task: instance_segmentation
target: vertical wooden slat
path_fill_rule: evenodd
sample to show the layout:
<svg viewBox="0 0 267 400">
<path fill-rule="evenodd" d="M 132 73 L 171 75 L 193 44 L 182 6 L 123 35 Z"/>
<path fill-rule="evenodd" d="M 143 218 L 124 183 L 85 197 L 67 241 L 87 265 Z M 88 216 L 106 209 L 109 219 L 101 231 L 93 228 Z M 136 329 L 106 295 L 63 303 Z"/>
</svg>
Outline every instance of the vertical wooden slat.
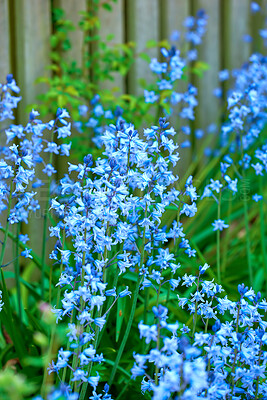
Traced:
<svg viewBox="0 0 267 400">
<path fill-rule="evenodd" d="M 204 9 L 208 16 L 207 32 L 204 35 L 202 44 L 198 47 L 198 60 L 207 63 L 209 66 L 209 70 L 203 72 L 203 77 L 195 77 L 195 82 L 198 89 L 198 101 L 199 103 L 196 110 L 196 118 L 194 128 L 201 129 L 206 129 L 209 124 L 218 122 L 220 114 L 220 106 L 217 99 L 214 98 L 213 91 L 219 84 L 218 73 L 221 67 L 220 62 L 220 0 L 197 0 L 194 5 L 195 13 L 200 9 Z M 198 144 L 200 142 L 196 139 Z"/>
<path fill-rule="evenodd" d="M 10 22 L 9 13 L 8 0 L 0 0 L 0 82 L 3 83 L 6 81 L 6 75 L 12 72 L 10 49 L 10 28 L 9 24 Z M 4 257 L 3 264 L 7 264 L 9 262 L 13 259 L 12 248 L 12 240 L 8 239 Z M 1 226 L 5 227 L 7 219 L 7 212 L 5 211 L 0 214 L 0 222 Z M 4 145 L 6 141 L 6 136 L 4 131 L 0 131 L 0 144 Z M 4 122 L 0 122 L 0 129 L 4 128 L 8 125 L 7 121 L 2 121 Z M 1 232 L 0 236 L 0 240 L 3 241 L 4 234 Z M 7 282 L 8 286 L 13 284 L 13 282 Z M 11 265 L 4 269 L 12 269 Z M 12 230 L 12 227 L 9 229 Z"/>
<path fill-rule="evenodd" d="M 63 10 L 64 14 L 63 18 L 67 20 L 71 21 L 74 26 L 74 30 L 68 32 L 68 38 L 69 38 L 71 47 L 67 52 L 63 52 L 61 56 L 65 61 L 71 63 L 75 61 L 77 66 L 81 68 L 83 61 L 83 51 L 85 50 L 83 45 L 84 41 L 84 33 L 79 24 L 82 18 L 81 12 L 87 11 L 87 0 L 53 0 L 53 9 L 59 8 Z M 57 178 L 58 180 L 62 178 L 68 169 L 67 161 L 64 156 L 64 162 L 61 157 L 57 159 L 57 163 L 56 167 L 57 171 Z M 74 129 L 72 129 L 72 134 L 71 139 L 81 135 Z"/>
<path fill-rule="evenodd" d="M 25 124 L 28 120 L 28 116 L 25 111 L 25 107 L 30 104 L 36 102 L 36 95 L 44 92 L 46 88 L 39 84 L 35 86 L 35 81 L 38 77 L 47 75 L 48 73 L 45 68 L 50 62 L 49 56 L 50 50 L 51 20 L 50 0 L 15 0 L 14 3 L 15 8 L 14 12 L 15 18 L 14 22 L 16 51 L 15 57 L 16 61 L 16 73 L 18 84 L 21 89 L 22 100 L 18 108 L 18 122 Z M 39 218 L 33 215 L 29 219 L 29 223 L 27 226 L 27 232 L 31 240 L 31 247 L 41 255 L 42 239 L 42 229 L 43 219 L 39 213 Z M 39 200 L 43 210 L 46 203 L 46 196 L 40 196 Z M 39 176 L 39 171 L 44 167 L 39 167 L 36 172 Z"/>
<path fill-rule="evenodd" d="M 223 0 L 222 4 L 223 10 L 223 45 L 224 67 L 229 69 L 238 68 L 248 59 L 250 52 L 250 44 L 243 41 L 243 36 L 249 32 L 250 6 L 250 0 Z"/>
<path fill-rule="evenodd" d="M 124 43 L 125 39 L 124 30 L 124 19 L 125 17 L 123 4 L 123 0 L 118 0 L 116 3 L 112 4 L 112 11 L 110 12 L 101 7 L 98 14 L 101 24 L 100 32 L 99 33 L 102 41 L 105 41 L 107 35 L 111 34 L 115 35 L 114 36 L 113 40 L 108 43 L 112 46 L 112 45 Z M 125 89 L 125 78 L 118 73 L 113 73 L 114 81 L 106 81 L 101 84 L 101 88 L 106 88 L 104 89 L 110 90 L 115 87 L 119 88 L 121 94 Z"/>
<path fill-rule="evenodd" d="M 9 31 L 10 33 L 9 24 L 9 17 L 8 0 L 0 0 L 0 82 L 4 82 L 7 74 L 11 72 L 10 57 L 10 42 Z"/>
<path fill-rule="evenodd" d="M 183 24 L 186 17 L 190 15 L 190 1 L 186 0 L 161 0 L 161 25 L 162 39 L 169 39 L 171 34 L 175 31 L 183 32 L 184 28 Z M 191 155 L 191 148 L 180 148 L 179 152 L 181 160 L 180 161 L 175 168 L 175 172 L 181 177 L 185 175 L 188 167 L 190 163 Z M 181 126 L 181 121 L 178 115 L 178 110 L 170 117 L 170 123 L 174 128 L 178 134 L 174 138 L 175 142 L 179 144 L 188 138 L 182 133 L 178 133 Z M 185 92 L 187 89 L 188 82 L 181 80 L 177 83 L 176 92 Z M 188 50 L 188 46 L 183 43 L 183 49 L 178 47 L 178 50 L 180 50 L 182 56 L 186 54 L 182 53 Z"/>
<path fill-rule="evenodd" d="M 176 30 L 181 31 L 183 28 L 183 23 L 185 19 L 190 13 L 190 1 L 186 0 L 160 0 L 161 10 L 161 16 L 162 30 L 163 38 L 169 38 L 172 33 Z"/>
<path fill-rule="evenodd" d="M 51 20 L 50 0 L 15 0 L 15 15 L 14 28 L 16 31 L 16 54 L 17 76 L 18 83 L 21 89 L 22 101 L 19 108 L 19 122 L 26 122 L 27 118 L 25 111 L 26 105 L 35 102 L 38 94 L 45 91 L 45 87 L 41 85 L 34 85 L 36 78 L 49 74 L 45 68 L 50 62 L 49 56 L 50 50 Z"/>
<path fill-rule="evenodd" d="M 126 23 L 128 40 L 135 41 L 137 53 L 144 51 L 146 47 L 146 42 L 149 40 L 159 40 L 159 4 L 157 0 L 126 0 L 126 8 L 127 19 Z M 138 85 L 138 79 L 142 78 L 146 80 L 147 84 L 155 80 L 149 68 L 148 63 L 141 59 L 137 58 L 134 65 L 131 70 L 129 77 L 129 89 L 130 93 L 139 94 L 143 93 L 143 89 L 140 89 L 140 85 Z M 158 57 L 158 48 L 152 48 L 145 51 L 151 57 Z"/>
</svg>

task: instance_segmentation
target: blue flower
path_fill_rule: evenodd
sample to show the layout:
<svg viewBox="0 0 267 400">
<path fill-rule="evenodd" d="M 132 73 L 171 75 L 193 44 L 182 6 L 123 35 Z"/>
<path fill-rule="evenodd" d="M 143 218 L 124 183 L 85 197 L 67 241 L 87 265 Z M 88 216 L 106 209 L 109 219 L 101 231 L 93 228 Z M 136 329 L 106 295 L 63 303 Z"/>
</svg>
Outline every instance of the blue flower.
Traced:
<svg viewBox="0 0 267 400">
<path fill-rule="evenodd" d="M 219 219 L 217 220 L 215 220 L 212 224 L 214 228 L 213 229 L 214 231 L 218 230 L 222 231 L 224 228 L 228 228 L 229 226 L 230 225 L 226 224 L 225 223 L 223 220 Z"/>
</svg>

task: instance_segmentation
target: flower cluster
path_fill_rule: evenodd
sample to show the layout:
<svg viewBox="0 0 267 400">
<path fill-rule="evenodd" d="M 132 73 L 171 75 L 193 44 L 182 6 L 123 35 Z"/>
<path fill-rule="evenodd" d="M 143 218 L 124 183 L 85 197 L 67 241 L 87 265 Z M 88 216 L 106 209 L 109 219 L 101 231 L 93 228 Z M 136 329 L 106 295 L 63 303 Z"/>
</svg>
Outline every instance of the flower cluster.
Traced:
<svg viewBox="0 0 267 400">
<path fill-rule="evenodd" d="M 173 255 L 160 247 L 169 239 L 180 240 L 180 245 L 190 257 L 196 255 L 186 240 L 181 223 L 174 223 L 169 232 L 160 227 L 162 215 L 170 205 L 175 206 L 180 213 L 192 217 L 197 210 L 194 201 L 198 197 L 192 183 L 192 177 L 188 178 L 183 196 L 189 197 L 192 204 L 188 204 L 179 198 L 180 192 L 173 187 L 178 178 L 171 171 L 170 166 L 176 164 L 179 159 L 176 146 L 171 138 L 175 133 L 165 119 L 160 119 L 159 125 L 143 131 L 146 141 L 141 139 L 133 126 L 119 121 L 117 126 L 111 125 L 100 138 L 105 148 L 102 158 L 98 158 L 94 165 L 91 155 L 85 156 L 83 164 L 75 165 L 69 163 L 69 175 L 76 174 L 77 178 L 73 181 L 68 174 L 60 181 L 60 194 L 63 201 L 52 199 L 51 208 L 59 217 L 59 224 L 50 228 L 50 235 L 57 238 L 57 244 L 50 257 L 61 265 L 61 274 L 58 285 L 65 289 L 61 308 L 54 309 L 58 320 L 68 316 L 71 320 L 68 336 L 70 345 L 67 351 L 60 350 L 57 362 L 51 364 L 50 371 L 59 373 L 60 369 L 69 368 L 73 374 L 72 381 L 88 382 L 95 390 L 100 376 L 92 377 L 88 376 L 88 368 L 94 363 L 103 361 L 103 355 L 96 353 L 99 333 L 105 324 L 110 311 L 118 299 L 131 294 L 127 286 L 120 293 L 116 289 L 117 277 L 129 270 L 138 272 L 143 283 L 142 288 L 160 283 L 163 278 L 162 272 L 168 269 L 173 275 L 179 267 Z M 177 286 L 176 279 L 167 280 L 173 289 Z M 71 248 L 64 249 L 65 239 L 71 242 Z M 134 195 L 137 190 L 141 191 L 141 196 Z"/>
<path fill-rule="evenodd" d="M 58 109 L 56 119 L 43 124 L 38 118 L 39 112 L 32 110 L 29 116 L 29 120 L 26 126 L 12 124 L 5 130 L 6 138 L 6 145 L 1 147 L 0 172 L 1 185 L 0 208 L 1 212 L 9 207 L 9 212 L 8 219 L 10 224 L 21 222 L 28 222 L 29 212 L 34 212 L 40 208 L 38 201 L 35 197 L 37 193 L 35 190 L 44 184 L 36 175 L 36 168 L 37 164 L 43 164 L 43 173 L 50 178 L 56 171 L 52 164 L 52 154 L 69 155 L 71 144 L 64 143 L 59 145 L 52 140 L 56 133 L 58 139 L 70 136 L 70 123 L 65 122 L 69 115 L 66 110 Z M 20 98 L 11 96 L 7 90 L 7 88 L 18 93 L 18 89 L 13 78 L 8 75 L 6 85 L 2 85 L 2 89 L 1 116 L 2 120 L 13 117 L 12 110 L 17 104 Z M 45 129 L 51 133 L 52 141 L 48 141 L 44 136 Z M 42 152 L 50 155 L 48 163 L 45 160 L 45 154 L 40 155 Z M 14 143 L 19 138 L 19 145 Z"/>
<path fill-rule="evenodd" d="M 179 322 L 168 323 L 168 309 L 160 305 L 153 308 L 157 323 L 153 325 L 145 325 L 142 320 L 139 324 L 140 338 L 145 338 L 146 344 L 155 343 L 146 355 L 134 354 L 135 363 L 132 369 L 132 377 L 144 376 L 141 386 L 143 391 L 153 391 L 153 399 L 167 399 L 173 394 L 179 394 L 179 399 L 206 398 L 210 399 L 259 398 L 265 398 L 267 394 L 265 381 L 267 364 L 266 353 L 264 349 L 267 343 L 267 326 L 265 318 L 267 309 L 266 299 L 261 299 L 261 293 L 256 293 L 243 284 L 238 286 L 240 297 L 236 302 L 220 295 L 223 291 L 221 286 L 211 281 L 203 280 L 202 276 L 209 266 L 205 265 L 199 267 L 199 276 L 184 275 L 181 280 L 181 286 L 196 288 L 189 298 L 178 296 L 178 303 L 180 307 L 185 308 L 193 315 L 193 324 L 192 329 L 185 325 L 180 328 Z M 204 332 L 198 329 L 201 322 L 205 328 Z"/>
</svg>

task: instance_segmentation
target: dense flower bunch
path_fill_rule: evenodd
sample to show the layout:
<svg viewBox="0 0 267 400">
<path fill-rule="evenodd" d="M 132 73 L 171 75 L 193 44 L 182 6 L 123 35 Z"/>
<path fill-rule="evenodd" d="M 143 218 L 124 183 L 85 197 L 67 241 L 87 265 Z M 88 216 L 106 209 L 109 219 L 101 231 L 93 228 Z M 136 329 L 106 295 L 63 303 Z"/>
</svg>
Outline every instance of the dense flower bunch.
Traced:
<svg viewBox="0 0 267 400">
<path fill-rule="evenodd" d="M 51 163 L 53 154 L 59 155 L 69 155 L 71 144 L 65 144 L 57 145 L 53 140 L 54 135 L 57 134 L 57 138 L 67 138 L 70 134 L 70 125 L 66 122 L 65 118 L 70 118 L 66 110 L 59 110 L 55 120 L 45 123 L 37 119 L 39 113 L 33 110 L 29 116 L 29 121 L 26 126 L 12 124 L 5 130 L 6 138 L 6 145 L 1 147 L 0 173 L 1 185 L 0 210 L 3 211 L 9 207 L 8 220 L 10 224 L 21 222 L 28 222 L 29 212 L 34 212 L 40 208 L 38 201 L 34 198 L 37 192 L 33 191 L 44 184 L 37 176 L 35 171 L 37 164 L 43 164 L 44 167 L 42 171 L 46 176 L 50 177 L 57 172 Z M 13 118 L 13 110 L 20 99 L 19 97 L 11 96 L 7 89 L 17 92 L 20 90 L 16 85 L 12 75 L 8 75 L 6 84 L 1 86 L 2 91 L 1 96 L 2 100 L 1 105 L 1 120 Z M 47 140 L 43 136 L 45 129 L 51 132 L 52 142 Z M 41 152 L 48 153 L 50 157 L 48 162 L 45 161 L 45 153 L 41 157 Z M 14 143 L 16 139 L 19 139 L 19 145 Z"/>
<path fill-rule="evenodd" d="M 190 121 L 194 120 L 194 110 L 198 103 L 197 98 L 197 88 L 190 84 L 184 92 L 178 91 L 180 81 L 185 74 L 186 67 L 189 68 L 190 62 L 197 60 L 198 56 L 197 48 L 202 42 L 202 38 L 206 31 L 208 17 L 204 10 L 199 10 L 196 17 L 191 16 L 186 18 L 184 22 L 184 32 L 174 31 L 170 38 L 172 45 L 170 49 L 162 48 L 161 52 L 165 62 L 159 62 L 156 58 L 152 58 L 149 66 L 151 71 L 156 75 L 157 79 L 156 86 L 158 87 L 153 90 L 144 90 L 145 103 L 159 104 L 165 112 L 166 116 L 175 115 L 179 115 L 181 121 L 181 125 L 178 132 L 188 136 L 191 132 Z M 195 137 L 198 139 L 202 137 L 204 133 L 202 130 L 196 130 Z M 187 139 L 181 143 L 181 147 L 190 147 L 191 142 Z M 178 50 L 185 48 L 185 44 L 189 44 L 190 49 L 186 52 Z M 188 119 L 188 125 L 185 124 Z"/>
<path fill-rule="evenodd" d="M 229 299 L 220 283 L 220 234 L 231 222 L 221 218 L 221 205 L 223 193 L 236 195 L 239 183 L 251 167 L 260 179 L 267 170 L 267 145 L 264 139 L 258 140 L 266 122 L 266 58 L 260 55 L 253 55 L 246 66 L 235 73 L 235 87 L 228 97 L 229 120 L 222 127 L 221 143 L 223 148 L 219 174 L 209 177 L 201 196 L 197 192 L 192 175 L 186 177 L 183 184 L 173 171 L 179 159 L 174 131 L 165 117 L 140 134 L 132 124 L 123 119 L 123 110 L 117 106 L 114 112 L 105 110 L 98 95 L 93 98 L 89 107 L 80 105 L 79 112 L 82 122 L 73 123 L 80 133 L 85 127 L 92 129 L 95 135 L 94 142 L 104 151 L 95 161 L 90 153 L 78 164 L 68 162 L 68 171 L 58 184 L 53 185 L 52 179 L 55 175 L 54 160 L 56 156 L 69 156 L 71 147 L 71 126 L 66 109 L 58 109 L 54 119 L 45 124 L 38 119 L 39 113 L 33 109 L 25 126 L 12 124 L 5 128 L 6 143 L 0 149 L 0 213 L 7 213 L 7 225 L 0 228 L 4 233 L 0 262 L 2 267 L 10 223 L 18 225 L 16 244 L 24 250 L 19 254 L 41 264 L 43 279 L 46 271 L 45 253 L 47 214 L 51 215 L 50 237 L 56 242 L 50 254 L 50 285 L 57 276 L 53 310 L 57 324 L 65 323 L 67 327 L 66 342 L 59 350 L 54 360 L 52 352 L 56 328 L 52 328 L 48 373 L 54 375 L 60 384 L 47 393 L 45 376 L 41 394 L 34 400 L 85 400 L 111 400 L 114 379 L 127 341 L 137 319 L 141 342 L 133 355 L 132 380 L 141 380 L 141 392 L 154 400 L 181 399 L 267 399 L 266 379 L 267 355 L 266 299 L 243 284 L 238 285 L 239 298 L 235 301 Z M 144 91 L 145 103 L 156 104 L 170 114 L 177 105 L 180 121 L 194 120 L 194 109 L 197 105 L 197 89 L 189 84 L 184 94 L 176 91 L 177 83 L 183 76 L 186 65 L 197 58 L 196 46 L 200 44 L 206 29 L 207 15 L 201 10 L 197 15 L 186 19 L 183 39 L 177 32 L 171 37 L 179 43 L 184 40 L 190 43 L 191 49 L 183 56 L 175 46 L 161 50 L 164 61 L 151 60 L 150 68 L 157 77 L 157 89 Z M 212 224 L 217 236 L 217 282 L 202 278 L 206 270 L 213 277 L 208 264 L 203 262 L 195 276 L 193 260 L 197 259 L 197 245 L 192 248 L 184 230 L 184 221 L 196 215 L 200 201 L 204 202 L 211 197 L 217 204 L 217 217 Z M 101 340 L 108 331 L 115 306 L 122 303 L 130 305 L 124 332 L 107 383 L 103 373 L 108 362 Z M 47 188 L 42 261 L 38 260 L 27 244 L 29 237 L 20 231 L 20 223 L 28 223 L 30 214 L 41 208 L 36 197 L 40 189 L 45 183 Z M 9 93 L 20 93 L 12 74 L 8 75 L 5 84 L 0 85 L 0 122 L 14 119 L 13 110 L 21 98 Z M 170 303 L 190 318 L 185 321 L 176 321 L 170 311 Z M 4 286 L 0 293 L 0 311 L 5 307 L 6 299 Z M 229 78 L 229 71 L 220 71 L 221 82 Z M 188 136 L 191 132 L 189 126 L 181 126 L 179 130 Z M 253 201 L 263 201 L 262 188 L 260 194 L 254 194 Z M 245 219 L 249 229 L 248 210 L 244 201 Z M 142 302 L 142 315 L 135 316 L 137 307 Z M 196 137 L 201 138 L 205 132 L 196 129 Z M 170 210 L 173 216 L 166 225 L 166 216 Z M 258 12 L 256 3 L 252 1 L 252 12 Z M 42 167 L 42 175 L 36 172 L 38 165 Z M 189 141 L 185 141 L 181 147 L 187 147 Z"/>
<path fill-rule="evenodd" d="M 267 58 L 259 54 L 253 54 L 250 58 L 248 64 L 245 64 L 241 69 L 234 71 L 233 75 L 235 80 L 235 85 L 228 97 L 229 122 L 224 125 L 222 129 L 222 146 L 230 144 L 229 151 L 234 152 L 238 151 L 241 153 L 242 148 L 245 152 L 251 147 L 262 130 L 267 118 L 266 111 L 267 76 Z M 245 153 L 241 162 L 246 165 L 248 161 Z"/>
<path fill-rule="evenodd" d="M 95 95 L 90 102 L 90 106 L 82 105 L 78 106 L 79 116 L 79 121 L 74 122 L 73 125 L 79 133 L 83 133 L 87 129 L 91 129 L 93 133 L 92 140 L 96 146 L 101 147 L 101 142 L 99 138 L 104 132 L 110 124 L 115 123 L 122 118 L 123 113 L 123 109 L 117 105 L 113 113 L 110 109 L 105 110 L 101 102 L 101 99 L 99 95 Z"/>
<path fill-rule="evenodd" d="M 88 365 L 103 361 L 103 355 L 96 355 L 97 332 L 103 328 L 108 314 L 118 299 L 131 294 L 127 286 L 122 292 L 117 292 L 116 287 L 118 276 L 129 270 L 139 273 L 137 291 L 142 282 L 142 289 L 158 283 L 163 279 L 162 272 L 168 268 L 173 275 L 179 267 L 173 255 L 161 248 L 168 238 L 181 238 L 182 247 L 190 257 L 195 255 L 184 235 L 181 224 L 174 223 L 169 233 L 160 227 L 161 218 L 166 208 L 172 204 L 180 208 L 180 213 L 190 217 L 196 213 L 196 206 L 194 201 L 197 197 L 195 189 L 192 184 L 192 176 L 188 181 L 183 195 L 190 198 L 191 205 L 179 199 L 180 192 L 173 187 L 177 179 L 170 170 L 170 165 L 175 165 L 179 159 L 176 146 L 170 137 L 175 133 L 162 118 L 160 124 L 144 131 L 146 141 L 142 140 L 132 125 L 128 125 L 120 121 L 117 126 L 112 124 L 100 138 L 105 147 L 104 157 L 96 160 L 95 167 L 89 154 L 84 159 L 84 163 L 79 165 L 69 164 L 69 173 L 78 177 L 72 181 L 68 175 L 64 177 L 60 184 L 63 203 L 56 199 L 52 200 L 51 207 L 61 219 L 56 226 L 50 228 L 50 235 L 58 238 L 58 244 L 50 258 L 57 260 L 63 268 L 58 285 L 65 288 L 62 308 L 55 309 L 58 318 L 71 317 L 68 336 L 71 350 L 60 351 L 57 363 L 51 365 L 51 371 L 58 372 L 67 366 L 73 371 L 72 381 L 87 381 L 96 389 L 99 377 L 88 377 Z M 72 240 L 72 250 L 62 249 L 63 235 Z M 168 281 L 172 288 L 176 287 L 178 281 L 173 278 Z M 111 296 L 114 300 L 103 311 L 104 305 Z M 70 367 L 69 360 L 72 356 L 75 361 Z M 138 197 L 135 193 L 138 189 L 142 193 Z M 112 268 L 113 263 L 117 264 L 117 271 Z M 161 155 L 164 150 L 165 156 Z"/>
<path fill-rule="evenodd" d="M 267 301 L 244 285 L 239 285 L 238 289 L 240 296 L 239 301 L 231 301 L 227 296 L 221 297 L 222 287 L 214 282 L 201 279 L 202 275 L 209 266 L 200 266 L 198 276 L 182 276 L 182 285 L 189 287 L 194 286 L 196 290 L 192 293 L 190 299 L 179 297 L 179 306 L 188 309 L 189 313 L 194 315 L 193 332 L 185 325 L 179 330 L 179 323 L 168 323 L 168 309 L 162 306 L 154 307 L 153 311 L 159 323 L 150 326 L 139 323 L 140 337 L 145 337 L 147 343 L 154 342 L 156 347 L 153 347 L 147 355 L 134 355 L 136 362 L 132 370 L 132 377 L 147 376 L 148 380 L 144 378 L 142 382 L 142 391 L 148 390 L 154 392 L 153 399 L 167 399 L 174 393 L 179 395 L 179 399 L 206 398 L 210 399 L 259 398 L 266 398 L 267 390 L 265 381 L 267 360 L 264 348 L 267 342 L 266 321 Z M 198 317 L 205 327 L 205 331 L 196 332 L 196 326 Z M 146 363 L 152 363 L 155 367 L 154 375 L 149 376 Z M 221 322 L 222 316 L 227 314 L 230 318 L 225 322 Z M 213 326 L 212 331 L 208 332 L 209 325 Z M 162 331 L 173 333 L 171 337 Z"/>
</svg>

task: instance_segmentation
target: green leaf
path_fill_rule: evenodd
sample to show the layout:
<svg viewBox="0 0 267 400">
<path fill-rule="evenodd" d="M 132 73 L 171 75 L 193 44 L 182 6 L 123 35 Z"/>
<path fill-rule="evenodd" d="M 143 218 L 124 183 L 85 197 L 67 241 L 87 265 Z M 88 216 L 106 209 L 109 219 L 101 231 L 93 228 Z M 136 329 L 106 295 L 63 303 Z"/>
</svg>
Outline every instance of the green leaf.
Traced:
<svg viewBox="0 0 267 400">
<path fill-rule="evenodd" d="M 134 282 L 137 282 L 138 276 L 136 273 L 132 272 L 128 271 L 130 272 L 127 272 L 123 275 L 125 279 L 127 279 Z"/>
<path fill-rule="evenodd" d="M 119 297 L 117 301 L 117 309 L 116 328 L 116 342 L 118 342 L 123 321 L 123 320 L 125 313 L 125 305 L 126 303 L 125 298 L 123 298 Z M 124 289 L 121 287 L 119 287 L 118 292 L 119 292 Z"/>
<path fill-rule="evenodd" d="M 164 39 L 165 40 L 161 40 L 158 44 L 159 46 L 164 48 L 169 49 L 171 48 L 171 46 L 168 40 Z"/>
<path fill-rule="evenodd" d="M 148 54 L 144 53 L 141 53 L 139 56 L 139 57 L 148 63 L 150 63 L 151 59 Z"/>
<path fill-rule="evenodd" d="M 157 47 L 158 43 L 157 41 L 152 39 L 152 40 L 147 41 L 146 44 L 146 48 L 149 48 L 147 49 Z"/>
<path fill-rule="evenodd" d="M 253 281 L 253 289 L 257 292 L 262 290 L 264 281 L 264 268 L 262 267 L 263 268 L 259 268 L 257 271 Z"/>
<path fill-rule="evenodd" d="M 28 311 L 30 310 L 25 309 L 25 311 L 28 317 L 29 321 L 31 325 L 34 329 L 34 330 L 42 333 L 46 335 L 47 333 L 44 328 L 40 323 L 39 320 L 32 315 L 32 312 Z"/>
<path fill-rule="evenodd" d="M 4 303 L 4 309 L 0 313 L 0 318 L 3 324 L 6 328 L 14 344 L 17 353 L 19 358 L 22 365 L 24 364 L 24 358 L 27 354 L 26 348 L 23 340 L 23 336 L 20 329 L 18 329 L 15 325 L 9 300 L 9 296 L 5 282 L 3 272 L 1 268 L 2 286 L 1 284 L 2 295 L 2 299 Z"/>
<path fill-rule="evenodd" d="M 198 61 L 195 63 L 195 67 L 201 70 L 205 71 L 210 69 L 210 65 L 209 64 L 202 61 Z"/>
<path fill-rule="evenodd" d="M 6 279 L 11 278 L 15 278 L 15 275 L 13 271 L 3 271 L 4 277 Z"/>
<path fill-rule="evenodd" d="M 162 106 L 164 110 L 165 110 L 168 115 L 172 114 L 171 113 L 171 107 L 169 103 L 162 103 Z"/>
<path fill-rule="evenodd" d="M 39 367 L 43 367 L 45 363 L 45 362 L 44 358 L 39 356 L 40 357 L 26 357 L 25 360 L 25 365 L 28 366 Z"/>
<path fill-rule="evenodd" d="M 106 41 L 110 41 L 114 39 L 115 35 L 113 34 L 108 34 L 106 37 Z"/>
<path fill-rule="evenodd" d="M 103 8 L 110 12 L 112 11 L 112 6 L 108 3 L 103 3 L 102 6 Z"/>
</svg>

